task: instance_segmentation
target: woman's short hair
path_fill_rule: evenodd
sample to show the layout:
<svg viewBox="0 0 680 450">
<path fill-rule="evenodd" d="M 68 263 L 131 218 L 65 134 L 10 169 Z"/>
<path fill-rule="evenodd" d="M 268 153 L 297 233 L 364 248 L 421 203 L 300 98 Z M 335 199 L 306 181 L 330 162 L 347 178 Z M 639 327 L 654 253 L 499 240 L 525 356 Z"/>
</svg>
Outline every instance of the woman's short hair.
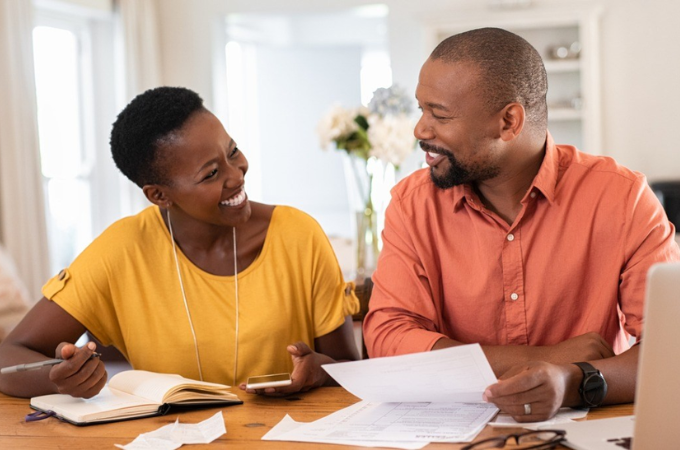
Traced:
<svg viewBox="0 0 680 450">
<path fill-rule="evenodd" d="M 160 146 L 171 134 L 179 130 L 196 111 L 205 111 L 202 98 L 192 90 L 181 87 L 159 87 L 148 90 L 134 98 L 120 113 L 113 125 L 110 140 L 111 149 L 114 162 L 124 175 L 140 187 L 151 184 L 169 184 L 159 163 L 158 151 Z"/>
</svg>

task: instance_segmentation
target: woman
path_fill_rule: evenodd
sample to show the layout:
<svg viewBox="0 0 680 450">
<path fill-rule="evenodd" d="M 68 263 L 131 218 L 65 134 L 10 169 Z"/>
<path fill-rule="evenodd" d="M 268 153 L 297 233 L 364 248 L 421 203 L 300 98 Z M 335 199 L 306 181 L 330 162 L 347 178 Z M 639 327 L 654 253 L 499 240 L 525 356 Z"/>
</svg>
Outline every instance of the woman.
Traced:
<svg viewBox="0 0 680 450">
<path fill-rule="evenodd" d="M 267 389 L 265 393 L 276 395 L 308 389 L 332 382 L 320 364 L 357 359 L 350 316 L 359 308 L 356 298 L 345 283 L 329 242 L 318 224 L 309 216 L 293 208 L 249 202 L 243 183 L 249 163 L 216 117 L 204 108 L 201 97 L 186 88 L 160 87 L 139 95 L 121 112 L 112 128 L 111 145 L 114 161 L 123 174 L 139 186 L 153 206 L 113 224 L 70 265 L 43 286 L 44 297 L 0 346 L 0 367 L 42 360 L 55 354 L 66 361 L 55 366 L 34 371 L 0 376 L 0 390 L 10 395 L 27 397 L 57 392 L 88 398 L 98 393 L 106 382 L 106 370 L 99 358 L 92 358 L 94 342 L 77 349 L 72 343 L 87 330 L 105 345 L 115 345 L 136 369 L 179 374 L 189 378 L 229 384 L 241 384 L 250 376 L 292 371 L 292 386 Z"/>
</svg>

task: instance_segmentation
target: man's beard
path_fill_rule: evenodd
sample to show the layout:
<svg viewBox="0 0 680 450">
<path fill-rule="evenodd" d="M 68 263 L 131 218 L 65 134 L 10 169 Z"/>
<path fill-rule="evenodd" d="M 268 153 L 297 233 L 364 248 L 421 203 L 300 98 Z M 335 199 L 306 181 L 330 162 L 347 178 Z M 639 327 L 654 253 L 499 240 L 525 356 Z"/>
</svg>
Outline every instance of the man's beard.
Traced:
<svg viewBox="0 0 680 450">
<path fill-rule="evenodd" d="M 493 166 L 484 167 L 479 164 L 465 164 L 457 160 L 452 153 L 442 148 L 433 146 L 420 140 L 420 147 L 426 151 L 431 151 L 445 156 L 449 162 L 449 169 L 442 175 L 437 176 L 434 172 L 434 166 L 430 170 L 431 179 L 436 187 L 444 190 L 458 185 L 469 184 L 486 180 L 497 176 L 500 172 L 500 168 Z"/>
</svg>

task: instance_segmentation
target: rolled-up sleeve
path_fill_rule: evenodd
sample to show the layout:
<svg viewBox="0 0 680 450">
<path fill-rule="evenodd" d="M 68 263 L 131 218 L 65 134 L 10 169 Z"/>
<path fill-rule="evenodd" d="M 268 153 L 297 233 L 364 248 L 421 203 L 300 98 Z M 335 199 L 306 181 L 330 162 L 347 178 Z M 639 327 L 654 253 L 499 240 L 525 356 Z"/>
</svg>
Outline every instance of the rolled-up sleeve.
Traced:
<svg viewBox="0 0 680 450">
<path fill-rule="evenodd" d="M 364 321 L 364 339 L 370 357 L 379 357 L 427 351 L 444 335 L 437 331 L 440 327 L 440 313 L 437 309 L 426 271 L 413 239 L 413 223 L 405 219 L 407 216 L 402 208 L 402 203 L 395 188 L 392 192 L 392 199 L 386 211 L 383 235 L 383 246 L 379 259 L 378 268 L 373 275 L 374 288 L 371 297 L 369 311 Z"/>
<path fill-rule="evenodd" d="M 650 268 L 654 263 L 680 261 L 680 250 L 675 240 L 675 230 L 673 224 L 668 221 L 664 210 L 641 174 L 637 181 L 633 183 L 627 200 L 626 216 L 627 218 L 624 247 L 625 263 L 621 273 L 619 292 L 619 300 L 624 319 L 623 327 L 630 334 L 639 338 L 642 331 L 646 278 Z"/>
</svg>

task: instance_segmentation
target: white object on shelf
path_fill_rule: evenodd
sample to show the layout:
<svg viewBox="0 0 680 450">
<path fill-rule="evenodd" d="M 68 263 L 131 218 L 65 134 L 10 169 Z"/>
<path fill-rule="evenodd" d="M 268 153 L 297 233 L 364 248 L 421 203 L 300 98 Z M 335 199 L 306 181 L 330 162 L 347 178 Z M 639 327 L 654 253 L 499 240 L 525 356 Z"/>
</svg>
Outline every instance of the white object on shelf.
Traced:
<svg viewBox="0 0 680 450">
<path fill-rule="evenodd" d="M 580 59 L 574 59 L 556 60 L 544 59 L 544 63 L 546 71 L 549 74 L 555 73 L 578 72 L 581 70 L 581 63 Z"/>
<path fill-rule="evenodd" d="M 549 108 L 549 112 L 548 115 L 549 121 L 559 121 L 582 120 L 582 114 L 581 110 L 577 109 L 569 108 Z"/>
</svg>

